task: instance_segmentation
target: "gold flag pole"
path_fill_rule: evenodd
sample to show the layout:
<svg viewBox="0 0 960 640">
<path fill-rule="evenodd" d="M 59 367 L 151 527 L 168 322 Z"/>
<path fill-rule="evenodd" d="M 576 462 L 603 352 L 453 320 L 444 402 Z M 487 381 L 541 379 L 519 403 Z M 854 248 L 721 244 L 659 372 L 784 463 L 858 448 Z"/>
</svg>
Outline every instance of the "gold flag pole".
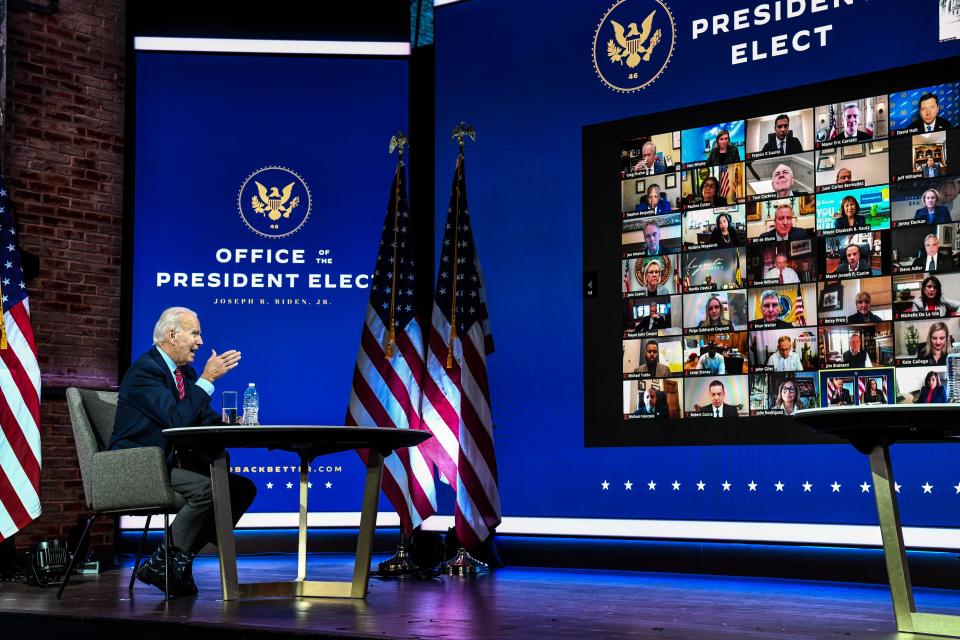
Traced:
<svg viewBox="0 0 960 640">
<path fill-rule="evenodd" d="M 459 244 L 458 238 L 459 228 L 460 196 L 461 198 L 460 186 L 462 179 L 465 137 L 469 137 L 472 141 L 476 141 L 476 133 L 472 126 L 464 122 L 460 122 L 452 131 L 451 139 L 456 139 L 459 149 L 455 174 L 455 204 L 453 274 L 451 282 L 451 298 L 450 331 L 446 368 L 453 369 L 453 361 L 454 343 L 457 336 L 456 327 L 456 305 L 458 258 L 457 256 Z"/>
<path fill-rule="evenodd" d="M 396 285 L 398 265 L 397 255 L 399 247 L 398 239 L 399 219 L 400 179 L 400 170 L 404 165 L 403 156 L 405 147 L 408 143 L 408 138 L 401 130 L 396 135 L 392 136 L 389 144 L 388 153 L 398 152 L 398 159 L 395 176 L 394 211 L 394 240 L 393 244 L 394 256 L 392 271 L 390 314 L 388 333 L 384 350 L 385 358 L 390 359 L 393 355 L 393 346 L 396 339 L 395 326 Z"/>
<path fill-rule="evenodd" d="M 2 305 L 2 288 L 0 288 L 0 350 L 6 350 L 8 347 L 8 339 L 5 327 L 5 311 Z"/>
</svg>

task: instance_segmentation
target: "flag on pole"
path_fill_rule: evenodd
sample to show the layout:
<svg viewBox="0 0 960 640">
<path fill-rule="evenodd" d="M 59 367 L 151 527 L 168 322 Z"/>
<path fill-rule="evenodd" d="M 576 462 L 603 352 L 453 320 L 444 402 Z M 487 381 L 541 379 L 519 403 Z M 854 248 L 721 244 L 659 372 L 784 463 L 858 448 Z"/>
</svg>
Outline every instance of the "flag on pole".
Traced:
<svg viewBox="0 0 960 640">
<path fill-rule="evenodd" d="M 420 409 L 424 371 L 424 339 L 417 316 L 414 255 L 402 151 L 401 147 L 380 242 L 353 380 L 347 418 L 347 425 L 418 430 L 422 428 Z M 385 459 L 382 488 L 399 515 L 403 532 L 407 536 L 436 510 L 436 494 L 432 468 L 418 446 L 398 450 Z"/>
<path fill-rule="evenodd" d="M 720 165 L 720 186 L 719 195 L 726 199 L 728 199 L 731 189 L 730 173 L 727 165 Z"/>
<path fill-rule="evenodd" d="M 486 356 L 493 351 L 485 294 L 468 211 L 465 182 L 464 159 L 462 147 L 457 162 L 441 251 L 430 333 L 427 363 L 428 374 L 424 384 L 423 419 L 434 437 L 425 444 L 442 475 L 456 490 L 455 530 L 459 540 L 468 551 L 477 548 L 500 522 L 501 516 L 486 365 Z"/>
<path fill-rule="evenodd" d="M 802 326 L 806 326 L 806 323 L 801 288 L 798 283 L 796 291 L 795 308 L 794 312 L 795 320 L 795 324 Z"/>
<path fill-rule="evenodd" d="M 28 298 L 21 265 L 15 229 L 4 179 L 0 175 L 0 303 L 4 320 L 0 325 L 0 431 L 0 541 L 10 537 L 40 515 L 41 507 L 39 494 L 41 461 L 40 434 L 40 373 L 35 342 L 30 321 Z"/>
</svg>

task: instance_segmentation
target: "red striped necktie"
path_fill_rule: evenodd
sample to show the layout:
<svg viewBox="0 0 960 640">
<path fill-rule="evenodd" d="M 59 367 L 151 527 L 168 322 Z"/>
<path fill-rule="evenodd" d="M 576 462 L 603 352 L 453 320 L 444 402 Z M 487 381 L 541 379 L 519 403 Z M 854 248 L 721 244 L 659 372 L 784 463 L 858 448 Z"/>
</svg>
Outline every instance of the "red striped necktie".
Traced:
<svg viewBox="0 0 960 640">
<path fill-rule="evenodd" d="M 184 399 L 185 395 L 185 390 L 183 376 L 180 367 L 177 367 L 174 372 L 175 380 L 177 388 L 178 396 L 180 400 Z"/>
</svg>

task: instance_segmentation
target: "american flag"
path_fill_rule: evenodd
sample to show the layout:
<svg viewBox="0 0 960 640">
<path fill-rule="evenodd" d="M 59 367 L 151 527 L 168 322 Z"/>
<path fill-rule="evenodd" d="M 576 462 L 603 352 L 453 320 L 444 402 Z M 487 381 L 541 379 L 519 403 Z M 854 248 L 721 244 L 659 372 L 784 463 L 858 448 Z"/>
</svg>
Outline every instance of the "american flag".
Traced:
<svg viewBox="0 0 960 640">
<path fill-rule="evenodd" d="M 796 292 L 795 309 L 795 324 L 802 326 L 806 326 L 806 324 L 801 288 L 798 283 Z"/>
<path fill-rule="evenodd" d="M 719 195 L 726 199 L 730 192 L 731 186 L 730 173 L 727 165 L 720 165 L 720 184 Z"/>
<path fill-rule="evenodd" d="M 427 364 L 428 375 L 424 385 L 423 419 L 435 438 L 427 441 L 431 456 L 443 476 L 456 490 L 455 529 L 458 539 L 466 549 L 474 549 L 485 540 L 501 520 L 501 514 L 486 363 L 486 356 L 493 352 L 485 294 L 468 211 L 462 150 L 458 157 L 441 251 L 430 333 Z"/>
<path fill-rule="evenodd" d="M 835 107 L 831 104 L 829 114 L 828 131 L 827 140 L 835 138 L 838 134 L 836 116 Z"/>
<path fill-rule="evenodd" d="M 628 260 L 624 260 L 624 269 L 623 280 L 624 292 L 631 292 L 631 262 Z"/>
<path fill-rule="evenodd" d="M 411 233 L 411 221 L 407 199 L 404 167 L 402 160 L 397 165 L 380 242 L 352 385 L 347 420 L 347 425 L 422 430 L 420 409 L 424 371 L 424 339 L 416 313 L 414 255 Z M 402 529 L 407 536 L 436 510 L 436 494 L 432 468 L 418 446 L 398 450 L 385 459 L 385 472 L 382 487 L 400 517 Z"/>
<path fill-rule="evenodd" d="M 40 402 L 40 373 L 35 342 L 30 321 L 28 299 L 19 255 L 15 230 L 4 179 L 0 176 L 0 259 L 0 299 L 3 311 L 3 327 L 0 331 L 0 431 L 0 541 L 10 537 L 40 515 L 41 509 L 39 494 L 41 461 L 39 412 Z"/>
<path fill-rule="evenodd" d="M 834 397 L 838 397 L 843 386 L 842 379 L 831 377 L 827 379 L 827 385 L 828 389 L 827 396 L 829 402 L 832 406 Z"/>
</svg>

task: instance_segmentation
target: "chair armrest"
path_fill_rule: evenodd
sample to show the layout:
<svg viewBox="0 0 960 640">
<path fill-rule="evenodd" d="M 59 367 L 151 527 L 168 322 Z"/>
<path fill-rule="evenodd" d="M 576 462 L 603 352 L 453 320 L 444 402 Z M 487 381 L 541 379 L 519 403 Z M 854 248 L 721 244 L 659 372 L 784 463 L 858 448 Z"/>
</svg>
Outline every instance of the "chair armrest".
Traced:
<svg viewBox="0 0 960 640">
<path fill-rule="evenodd" d="M 173 508 L 176 494 L 171 487 L 163 450 L 157 447 L 140 447 L 98 452 L 93 455 L 91 461 L 92 496 L 91 507 L 95 512 L 147 509 Z"/>
</svg>

